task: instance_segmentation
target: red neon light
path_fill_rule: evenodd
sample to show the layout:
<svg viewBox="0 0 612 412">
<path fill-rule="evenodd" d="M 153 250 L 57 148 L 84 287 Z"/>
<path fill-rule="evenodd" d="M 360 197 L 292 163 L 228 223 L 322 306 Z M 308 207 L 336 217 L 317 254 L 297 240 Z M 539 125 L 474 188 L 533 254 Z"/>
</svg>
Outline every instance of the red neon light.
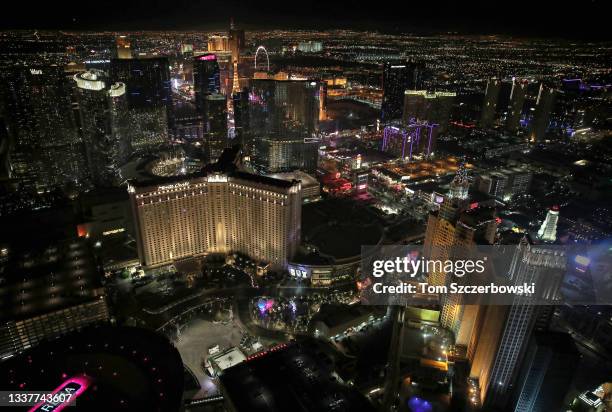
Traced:
<svg viewBox="0 0 612 412">
<path fill-rule="evenodd" d="M 198 60 L 203 61 L 212 61 L 216 60 L 216 55 L 212 54 L 207 54 L 209 55 L 204 55 L 199 57 Z"/>
<path fill-rule="evenodd" d="M 470 209 L 474 209 L 478 207 L 479 205 L 479 203 L 478 202 L 474 202 L 470 204 Z"/>
<path fill-rule="evenodd" d="M 51 395 L 60 394 L 71 395 L 69 401 L 57 403 L 47 401 L 43 401 L 37 404 L 27 412 L 58 412 L 71 405 L 91 384 L 91 380 L 85 376 L 77 376 L 69 379 L 64 382 L 53 391 Z"/>
</svg>

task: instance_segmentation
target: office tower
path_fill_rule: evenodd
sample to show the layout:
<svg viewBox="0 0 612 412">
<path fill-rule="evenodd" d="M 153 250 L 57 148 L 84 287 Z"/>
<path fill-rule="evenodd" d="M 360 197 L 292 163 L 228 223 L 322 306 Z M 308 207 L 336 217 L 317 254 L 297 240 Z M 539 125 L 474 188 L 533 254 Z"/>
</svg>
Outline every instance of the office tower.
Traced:
<svg viewBox="0 0 612 412">
<path fill-rule="evenodd" d="M 258 166 L 266 172 L 289 171 L 299 167 L 311 173 L 316 169 L 318 150 L 318 136 L 320 100 L 320 84 L 314 81 L 298 80 L 267 80 L 257 79 L 251 81 L 251 88 L 249 98 L 249 138 L 252 142 L 253 159 Z M 279 163 L 274 162 L 274 169 L 270 169 L 271 165 L 269 155 L 270 151 L 279 154 Z"/>
<path fill-rule="evenodd" d="M 129 144 L 129 128 L 127 103 L 125 95 L 125 85 L 121 83 L 109 84 L 106 73 L 94 69 L 74 75 L 76 86 L 82 133 L 91 179 L 96 186 L 112 186 L 121 184 L 121 164 L 126 161 L 130 153 Z"/>
<path fill-rule="evenodd" d="M 540 227 L 538 231 L 538 238 L 544 241 L 549 242 L 555 242 L 557 233 L 557 225 L 559 217 L 559 210 L 558 206 L 553 206 L 547 213 L 544 221 Z"/>
<path fill-rule="evenodd" d="M 558 411 L 562 410 L 564 399 L 570 387 L 575 371 L 573 367 L 567 365 L 577 365 L 580 357 L 572 338 L 569 334 L 554 332 L 536 332 L 530 340 L 517 381 L 514 412 L 537 412 Z"/>
<path fill-rule="evenodd" d="M 138 152 L 146 152 L 153 151 L 161 144 L 168 141 L 168 127 L 173 124 L 171 91 L 169 65 L 167 58 L 145 58 L 141 59 L 111 59 L 110 76 L 111 83 L 119 82 L 126 85 L 126 94 L 131 125 L 133 130 L 132 148 Z"/>
<path fill-rule="evenodd" d="M 284 268 L 296 252 L 300 242 L 301 224 L 301 189 L 299 181 L 285 181 L 238 171 L 228 165 L 229 148 L 219 162 L 200 174 L 161 182 L 132 182 L 128 188 L 135 218 L 138 250 L 141 263 L 147 266 L 170 265 L 174 260 L 211 253 L 241 252 L 254 259 L 266 262 L 277 268 Z"/>
<path fill-rule="evenodd" d="M 11 175 L 20 185 L 41 192 L 48 191 L 58 186 L 69 184 L 81 185 L 86 171 L 84 166 L 82 146 L 79 138 L 72 106 L 70 84 L 64 73 L 63 67 L 55 65 L 47 66 L 30 66 L 3 68 L 0 72 L 6 114 L 5 118 L 12 145 L 10 156 Z"/>
<path fill-rule="evenodd" d="M 417 121 L 426 121 L 432 124 L 437 124 L 438 133 L 443 133 L 447 131 L 450 116 L 456 95 L 454 92 L 428 92 L 425 90 L 405 90 L 404 105 L 402 120 L 403 124 L 408 124 L 413 119 Z"/>
<path fill-rule="evenodd" d="M 204 111 L 204 104 L 205 96 L 212 94 L 217 94 L 221 92 L 220 81 L 220 71 L 217 57 L 213 54 L 204 54 L 194 58 L 193 65 L 193 77 L 195 94 L 196 108 L 201 115 Z"/>
<path fill-rule="evenodd" d="M 125 35 L 122 35 L 116 38 L 116 57 L 119 59 L 131 59 L 132 55 L 130 46 L 131 46 L 129 41 Z"/>
<path fill-rule="evenodd" d="M 422 88 L 424 67 L 422 64 L 408 62 L 404 63 L 394 63 L 386 62 L 383 67 L 383 75 L 382 79 L 383 95 L 381 109 L 381 117 L 382 121 L 389 121 L 399 119 L 403 116 L 404 97 L 405 90 L 413 90 Z"/>
<path fill-rule="evenodd" d="M 506 128 L 508 132 L 515 133 L 518 131 L 525 99 L 525 95 L 527 88 L 527 82 L 517 79 L 513 80 L 509 106 L 508 107 L 508 113 L 506 123 Z"/>
<path fill-rule="evenodd" d="M 228 140 L 228 130 L 227 126 L 228 122 L 227 113 L 227 101 L 225 96 L 221 94 L 211 94 L 205 96 L 204 103 L 204 132 L 203 136 L 208 155 L 208 161 L 212 163 L 216 161 L 227 146 Z"/>
<path fill-rule="evenodd" d="M 533 303 L 543 298 L 549 302 L 559 299 L 559 290 L 566 267 L 566 257 L 562 251 L 533 246 L 525 236 L 516 248 L 507 272 L 504 277 L 512 285 L 528 284 L 535 283 L 536 295 L 515 295 L 512 305 L 486 307 L 485 319 L 480 335 L 470 374 L 473 379 L 477 379 L 480 387 L 481 401 L 486 410 L 503 409 L 508 406 L 510 396 L 516 387 L 518 371 L 526 350 L 528 341 L 544 307 Z"/>
<path fill-rule="evenodd" d="M 551 113 L 554 106 L 556 95 L 556 90 L 541 83 L 536 103 L 534 116 L 531 124 L 529 136 L 531 141 L 540 143 L 545 139 L 550 120 Z"/>
<path fill-rule="evenodd" d="M 499 79 L 493 78 L 488 80 L 481 112 L 480 126 L 483 128 L 488 128 L 492 127 L 495 121 L 496 116 L 496 112 L 501 86 L 501 82 Z"/>
</svg>

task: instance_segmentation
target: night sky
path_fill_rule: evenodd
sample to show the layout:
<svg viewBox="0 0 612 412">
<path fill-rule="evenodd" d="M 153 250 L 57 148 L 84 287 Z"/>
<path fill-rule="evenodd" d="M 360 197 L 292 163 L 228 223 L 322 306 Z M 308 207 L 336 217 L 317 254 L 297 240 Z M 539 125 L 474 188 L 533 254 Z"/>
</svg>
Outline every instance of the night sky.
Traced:
<svg viewBox="0 0 612 412">
<path fill-rule="evenodd" d="M 2 29 L 129 30 L 165 29 L 188 30 L 223 29 L 232 15 L 240 26 L 248 29 L 265 28 L 294 28 L 317 29 L 341 28 L 372 29 L 387 32 L 414 32 L 421 33 L 455 31 L 476 34 L 497 33 L 575 38 L 610 39 L 610 34 L 606 0 L 577 0 L 572 4 L 563 1 L 541 0 L 488 1 L 476 0 L 425 0 L 419 1 L 409 0 L 397 1 L 381 0 L 361 1 L 357 0 L 323 1 L 262 0 L 243 2 L 232 0 L 163 0 L 47 1 L 34 0 L 4 3 L 0 23 Z"/>
</svg>

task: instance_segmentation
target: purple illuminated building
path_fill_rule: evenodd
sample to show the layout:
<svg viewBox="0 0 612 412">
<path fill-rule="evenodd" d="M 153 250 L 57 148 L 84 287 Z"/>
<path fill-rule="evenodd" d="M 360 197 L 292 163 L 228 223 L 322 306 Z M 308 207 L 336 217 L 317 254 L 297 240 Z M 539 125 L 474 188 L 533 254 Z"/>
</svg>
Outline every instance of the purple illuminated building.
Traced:
<svg viewBox="0 0 612 412">
<path fill-rule="evenodd" d="M 438 125 L 425 122 L 418 122 L 411 120 L 406 126 L 392 125 L 385 127 L 383 134 L 382 150 L 411 161 L 415 155 L 422 155 L 427 157 L 433 154 L 437 132 Z"/>
</svg>

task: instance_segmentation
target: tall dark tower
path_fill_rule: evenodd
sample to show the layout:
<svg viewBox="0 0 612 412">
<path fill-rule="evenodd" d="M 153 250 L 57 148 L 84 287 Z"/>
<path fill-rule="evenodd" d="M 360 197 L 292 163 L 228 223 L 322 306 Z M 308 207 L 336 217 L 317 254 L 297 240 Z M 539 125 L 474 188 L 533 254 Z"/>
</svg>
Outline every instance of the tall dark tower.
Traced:
<svg viewBox="0 0 612 412">
<path fill-rule="evenodd" d="M 168 127 L 173 125 L 173 109 L 168 58 L 159 58 L 125 59 L 112 59 L 110 67 L 110 83 L 122 83 L 126 85 L 126 94 L 128 107 L 130 114 L 134 138 L 131 143 L 135 151 L 146 152 L 157 149 L 158 145 L 166 142 L 168 138 Z"/>
<path fill-rule="evenodd" d="M 204 54 L 194 58 L 193 67 L 194 84 L 196 105 L 199 114 L 203 114 L 204 110 L 205 99 L 207 95 L 216 94 L 220 93 L 220 68 L 215 54 Z"/>
<path fill-rule="evenodd" d="M 382 81 L 383 91 L 383 96 L 381 108 L 381 120 L 388 121 L 402 118 L 404 103 L 404 92 L 407 90 L 413 90 L 422 88 L 423 82 L 424 66 L 421 64 L 408 62 L 399 64 L 386 62 L 383 67 L 383 77 Z"/>
<path fill-rule="evenodd" d="M 527 87 L 527 83 L 517 79 L 513 81 L 508 110 L 508 114 L 506 128 L 509 132 L 514 133 L 519 129 L 521 116 L 525 99 L 525 95 Z"/>
<path fill-rule="evenodd" d="M 47 66 L 26 66 L 0 70 L 6 110 L 6 123 L 12 141 L 10 157 L 11 175 L 13 179 L 24 187 L 43 192 L 70 182 L 78 185 L 85 172 L 81 144 L 72 107 L 70 85 L 61 66 L 51 65 Z"/>
<path fill-rule="evenodd" d="M 480 126 L 484 128 L 489 128 L 493 126 L 495 120 L 497 104 L 498 102 L 501 86 L 501 81 L 495 78 L 491 78 L 487 83 L 481 114 Z"/>
<path fill-rule="evenodd" d="M 216 161 L 227 146 L 228 142 L 228 132 L 227 123 L 228 119 L 227 106 L 227 101 L 225 96 L 219 93 L 206 95 L 204 101 L 204 138 L 206 147 L 208 154 L 208 159 L 211 163 Z"/>
<path fill-rule="evenodd" d="M 127 99 L 130 108 L 166 107 L 170 116 L 172 105 L 171 85 L 168 59 L 164 57 L 157 57 L 153 58 L 125 59 L 111 59 L 110 82 L 121 82 L 125 84 L 127 88 Z"/>
<path fill-rule="evenodd" d="M 235 27 L 233 17 L 230 22 L 230 28 L 228 34 L 229 45 L 232 56 L 232 63 L 239 63 L 241 50 L 245 47 L 245 33 L 243 29 L 239 29 Z"/>
<path fill-rule="evenodd" d="M 531 141 L 542 142 L 545 138 L 549 123 L 552 110 L 555 102 L 556 90 L 541 83 L 536 103 L 535 112 L 529 135 Z"/>
</svg>

